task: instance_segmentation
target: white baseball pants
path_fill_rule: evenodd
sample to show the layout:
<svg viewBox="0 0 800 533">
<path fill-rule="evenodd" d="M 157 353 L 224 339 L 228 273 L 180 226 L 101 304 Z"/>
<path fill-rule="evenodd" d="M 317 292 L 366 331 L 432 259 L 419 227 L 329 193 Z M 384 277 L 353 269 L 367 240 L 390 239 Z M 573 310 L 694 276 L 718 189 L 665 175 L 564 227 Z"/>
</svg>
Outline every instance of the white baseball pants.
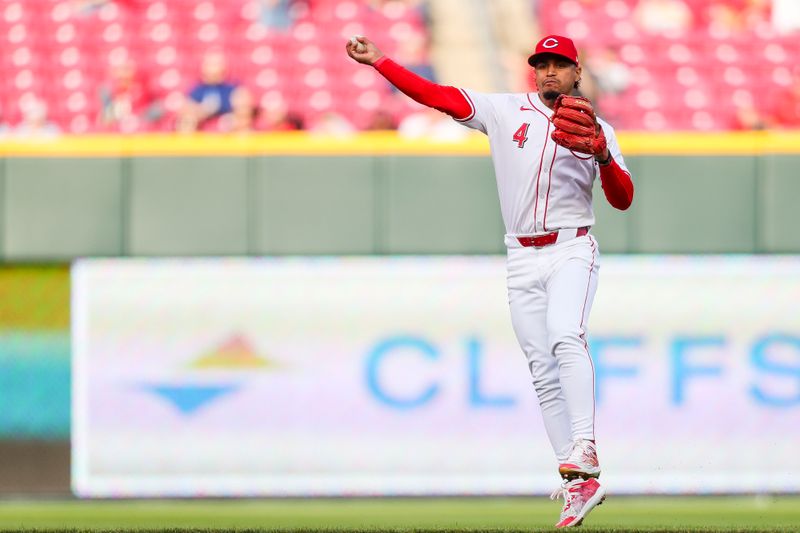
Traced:
<svg viewBox="0 0 800 533">
<path fill-rule="evenodd" d="M 595 410 L 594 387 L 594 368 L 590 357 L 586 338 L 588 318 L 597 286 L 599 265 L 597 245 L 593 236 L 587 235 L 541 248 L 523 247 L 512 237 L 505 238 L 508 249 L 507 272 L 508 293 L 513 328 L 527 360 L 541 408 L 545 427 L 557 458 L 561 463 L 567 459 L 577 438 L 595 440 L 594 427 Z"/>
</svg>

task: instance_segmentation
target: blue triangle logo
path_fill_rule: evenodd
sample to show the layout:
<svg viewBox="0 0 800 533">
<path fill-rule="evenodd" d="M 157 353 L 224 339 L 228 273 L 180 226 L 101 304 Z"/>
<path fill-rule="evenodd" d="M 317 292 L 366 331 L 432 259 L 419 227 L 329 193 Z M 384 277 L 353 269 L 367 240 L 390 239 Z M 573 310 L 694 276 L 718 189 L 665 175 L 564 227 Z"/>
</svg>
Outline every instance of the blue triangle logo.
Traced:
<svg viewBox="0 0 800 533">
<path fill-rule="evenodd" d="M 195 412 L 221 396 L 231 393 L 238 389 L 237 385 L 198 386 L 192 385 L 170 386 L 168 385 L 146 385 L 145 389 L 161 397 L 169 402 L 183 414 L 189 415 Z"/>
</svg>

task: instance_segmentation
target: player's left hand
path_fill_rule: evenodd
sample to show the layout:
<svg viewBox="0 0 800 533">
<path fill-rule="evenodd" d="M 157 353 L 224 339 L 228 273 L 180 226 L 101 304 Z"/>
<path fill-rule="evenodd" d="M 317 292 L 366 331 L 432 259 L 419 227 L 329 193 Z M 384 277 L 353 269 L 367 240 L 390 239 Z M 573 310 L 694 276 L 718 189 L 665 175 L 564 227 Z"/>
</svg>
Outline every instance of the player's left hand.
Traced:
<svg viewBox="0 0 800 533">
<path fill-rule="evenodd" d="M 602 128 L 597 121 L 591 102 L 586 98 L 561 94 L 556 100 L 552 119 L 555 129 L 551 135 L 554 142 L 572 151 L 592 155 L 603 160 L 608 159 L 607 143 Z"/>
</svg>

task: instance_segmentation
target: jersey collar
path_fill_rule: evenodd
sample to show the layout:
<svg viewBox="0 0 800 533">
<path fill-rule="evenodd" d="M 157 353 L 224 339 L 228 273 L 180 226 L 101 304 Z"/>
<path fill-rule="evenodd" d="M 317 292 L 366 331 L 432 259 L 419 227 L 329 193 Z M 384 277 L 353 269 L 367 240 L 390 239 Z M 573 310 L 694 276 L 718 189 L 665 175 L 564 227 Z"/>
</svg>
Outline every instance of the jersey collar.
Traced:
<svg viewBox="0 0 800 533">
<path fill-rule="evenodd" d="M 551 118 L 553 114 L 553 110 L 546 106 L 541 100 L 537 91 L 534 93 L 527 93 L 527 97 L 531 105 L 544 114 L 549 118 Z"/>
</svg>

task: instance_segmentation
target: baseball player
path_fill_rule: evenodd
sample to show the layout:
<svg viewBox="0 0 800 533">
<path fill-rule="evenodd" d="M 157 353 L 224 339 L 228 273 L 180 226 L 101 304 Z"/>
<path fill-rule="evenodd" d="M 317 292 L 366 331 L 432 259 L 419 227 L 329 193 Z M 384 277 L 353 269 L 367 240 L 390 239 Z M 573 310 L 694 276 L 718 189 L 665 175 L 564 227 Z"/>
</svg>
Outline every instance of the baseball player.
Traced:
<svg viewBox="0 0 800 533">
<path fill-rule="evenodd" d="M 576 526 L 605 498 L 605 488 L 597 481 L 601 471 L 595 445 L 594 367 L 588 351 L 586 326 L 597 285 L 599 263 L 597 242 L 589 231 L 595 220 L 592 208 L 592 183 L 599 176 L 608 203 L 623 211 L 632 203 L 633 186 L 611 126 L 596 116 L 588 99 L 570 95 L 578 87 L 582 72 L 574 42 L 564 36 L 550 35 L 539 41 L 528 62 L 534 70 L 538 93 L 487 94 L 435 84 L 418 76 L 387 58 L 370 39 L 355 35 L 346 45 L 348 55 L 357 62 L 372 66 L 401 91 L 418 102 L 445 113 L 466 126 L 483 132 L 489 139 L 506 235 L 509 302 L 513 327 L 528 364 L 543 415 L 545 426 L 556 456 L 563 482 L 551 497 L 563 496 L 565 502 L 556 528 Z"/>
</svg>

